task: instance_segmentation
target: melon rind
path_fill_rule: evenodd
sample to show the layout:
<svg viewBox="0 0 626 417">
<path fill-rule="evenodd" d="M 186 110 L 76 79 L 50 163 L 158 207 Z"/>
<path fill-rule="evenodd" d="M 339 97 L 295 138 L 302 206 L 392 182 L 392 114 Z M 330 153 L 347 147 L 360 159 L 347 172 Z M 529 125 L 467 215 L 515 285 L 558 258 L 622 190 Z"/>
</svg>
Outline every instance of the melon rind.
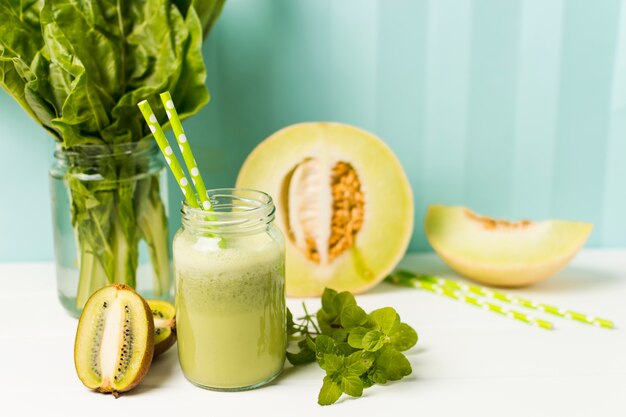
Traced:
<svg viewBox="0 0 626 417">
<path fill-rule="evenodd" d="M 307 158 L 314 157 L 329 161 L 342 161 L 350 163 L 358 173 L 365 199 L 365 213 L 363 226 L 356 236 L 356 245 L 327 265 L 319 265 L 310 260 L 286 237 L 286 292 L 288 296 L 307 297 L 321 295 L 325 286 L 340 291 L 347 290 L 357 293 L 365 291 L 380 282 L 395 266 L 405 253 L 413 231 L 413 198 L 410 185 L 399 161 L 387 145 L 375 136 L 365 131 L 348 125 L 336 123 L 302 123 L 287 127 L 275 133 L 256 147 L 243 164 L 237 180 L 237 187 L 257 189 L 268 193 L 273 197 L 277 206 L 276 223 L 286 236 L 282 191 L 283 181 L 297 165 Z"/>
<path fill-rule="evenodd" d="M 506 287 L 517 287 L 531 284 L 546 279 L 565 267 L 585 243 L 591 232 L 593 226 L 589 223 L 559 220 L 549 220 L 529 223 L 522 227 L 500 228 L 491 229 L 484 226 L 468 208 L 439 205 L 431 205 L 428 210 L 425 220 L 425 231 L 430 244 L 439 256 L 453 269 L 461 275 L 479 282 L 491 285 Z"/>
</svg>

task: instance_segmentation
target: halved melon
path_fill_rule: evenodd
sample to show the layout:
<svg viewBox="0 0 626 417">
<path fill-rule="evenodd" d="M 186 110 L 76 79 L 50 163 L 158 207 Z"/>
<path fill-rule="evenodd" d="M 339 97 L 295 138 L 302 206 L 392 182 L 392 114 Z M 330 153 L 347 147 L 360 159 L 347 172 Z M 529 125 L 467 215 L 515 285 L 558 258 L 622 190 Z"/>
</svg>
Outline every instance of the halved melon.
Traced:
<svg viewBox="0 0 626 417">
<path fill-rule="evenodd" d="M 461 275 L 486 284 L 508 287 L 524 286 L 548 278 L 564 267 L 574 256 L 584 244 L 592 230 L 592 224 L 580 222 L 557 220 L 549 220 L 537 222 L 526 220 L 514 222 L 494 219 L 478 215 L 464 207 L 434 205 L 429 207 L 425 221 L 425 233 L 433 248 L 449 266 Z"/>
<path fill-rule="evenodd" d="M 406 250 L 413 230 L 413 202 L 410 184 L 397 158 L 383 142 L 372 134 L 351 126 L 335 123 L 304 123 L 291 126 L 278 131 L 263 142 L 249 155 L 239 173 L 237 187 L 258 189 L 272 195 L 277 206 L 276 223 L 286 237 L 286 293 L 291 296 L 320 296 L 326 286 L 341 291 L 363 292 L 380 282 L 395 266 Z"/>
</svg>

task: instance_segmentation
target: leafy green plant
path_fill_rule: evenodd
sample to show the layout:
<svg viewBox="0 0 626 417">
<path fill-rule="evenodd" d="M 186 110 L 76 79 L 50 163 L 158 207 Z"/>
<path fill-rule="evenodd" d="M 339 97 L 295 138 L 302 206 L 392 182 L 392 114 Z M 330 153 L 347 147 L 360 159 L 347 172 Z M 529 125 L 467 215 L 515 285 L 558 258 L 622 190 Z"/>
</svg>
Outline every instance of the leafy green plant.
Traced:
<svg viewBox="0 0 626 417">
<path fill-rule="evenodd" d="M 287 358 L 290 363 L 297 366 L 316 361 L 326 372 L 318 398 L 319 405 L 329 405 L 335 403 L 343 393 L 355 397 L 360 397 L 365 389 L 377 384 L 383 384 L 401 379 L 413 372 L 410 363 L 402 352 L 409 349 L 416 344 L 418 337 L 414 329 L 407 324 L 401 322 L 400 317 L 393 308 L 387 307 L 375 310 L 368 314 L 358 306 L 353 295 L 348 292 L 339 292 L 326 288 L 322 297 L 322 308 L 314 315 L 310 315 L 304 306 L 305 316 L 295 322 L 291 312 L 287 311 L 287 325 L 288 333 L 299 349 L 295 352 L 287 351 Z"/>
<path fill-rule="evenodd" d="M 79 309 L 93 291 L 107 283 L 120 282 L 134 286 L 138 255 L 138 243 L 142 239 L 147 242 L 155 274 L 155 295 L 160 295 L 169 290 L 170 275 L 166 213 L 160 194 L 158 177 L 147 175 L 150 165 L 144 160 L 135 160 L 127 144 L 141 148 L 150 133 L 135 104 L 141 100 L 167 90 L 171 92 L 182 119 L 192 115 L 208 102 L 209 95 L 204 83 L 206 75 L 201 49 L 203 37 L 215 22 L 223 5 L 224 0 L 136 0 L 130 1 L 108 0 L 88 1 L 66 0 L 0 0 L 0 85 L 20 103 L 24 110 L 46 129 L 69 154 L 67 180 L 71 202 L 72 223 L 76 231 L 79 256 L 80 277 L 76 304 Z M 110 157 L 98 158 L 92 165 L 81 162 L 94 156 L 90 145 L 103 145 L 109 149 Z M 154 107 L 160 116 L 165 115 L 162 105 L 156 101 Z M 85 181 L 95 171 L 100 181 Z"/>
</svg>

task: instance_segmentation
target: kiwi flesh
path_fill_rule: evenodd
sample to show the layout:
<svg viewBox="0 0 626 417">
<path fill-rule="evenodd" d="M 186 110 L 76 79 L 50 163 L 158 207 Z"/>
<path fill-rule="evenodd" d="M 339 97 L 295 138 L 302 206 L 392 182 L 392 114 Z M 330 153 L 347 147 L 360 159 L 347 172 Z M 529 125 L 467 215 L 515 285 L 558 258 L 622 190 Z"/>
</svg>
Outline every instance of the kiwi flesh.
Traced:
<svg viewBox="0 0 626 417">
<path fill-rule="evenodd" d="M 155 299 L 148 299 L 147 302 L 152 312 L 154 319 L 154 357 L 156 357 L 169 349 L 176 341 L 176 310 L 173 304 L 166 301 Z"/>
<path fill-rule="evenodd" d="M 145 376 L 150 366 L 154 352 L 154 323 L 151 310 L 145 300 L 130 287 L 122 284 L 113 284 L 97 291 L 90 297 L 85 305 L 79 320 L 74 347 L 74 359 L 76 371 L 83 384 L 89 388 L 104 393 L 110 393 L 117 397 L 121 393 L 134 388 Z"/>
</svg>

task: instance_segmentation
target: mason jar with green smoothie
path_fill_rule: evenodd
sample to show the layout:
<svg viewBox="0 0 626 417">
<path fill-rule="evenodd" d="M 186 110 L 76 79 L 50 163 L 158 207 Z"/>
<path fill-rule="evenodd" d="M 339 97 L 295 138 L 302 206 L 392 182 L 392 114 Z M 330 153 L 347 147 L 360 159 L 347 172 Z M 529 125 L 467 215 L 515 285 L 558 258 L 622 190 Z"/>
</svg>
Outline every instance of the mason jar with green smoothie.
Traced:
<svg viewBox="0 0 626 417">
<path fill-rule="evenodd" d="M 210 389 L 228 391 L 246 390 L 262 386 L 275 378 L 283 368 L 286 347 L 284 275 L 284 242 L 281 232 L 273 224 L 275 209 L 271 196 L 259 191 L 242 189 L 215 189 L 207 192 L 213 210 L 209 212 L 184 204 L 182 211 L 182 226 L 174 238 L 173 253 L 175 276 L 178 348 L 180 363 L 185 377 L 196 385 Z"/>
</svg>

